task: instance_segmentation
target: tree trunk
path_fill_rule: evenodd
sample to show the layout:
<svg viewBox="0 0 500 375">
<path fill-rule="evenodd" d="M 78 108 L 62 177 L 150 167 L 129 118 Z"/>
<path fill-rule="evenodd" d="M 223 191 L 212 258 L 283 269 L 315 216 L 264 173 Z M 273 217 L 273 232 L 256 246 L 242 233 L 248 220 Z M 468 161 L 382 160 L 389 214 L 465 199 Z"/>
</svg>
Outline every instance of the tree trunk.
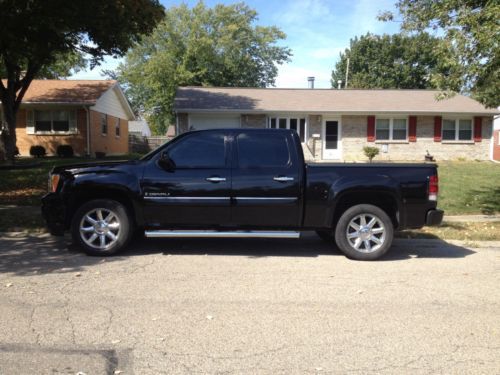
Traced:
<svg viewBox="0 0 500 375">
<path fill-rule="evenodd" d="M 14 105 L 8 102 L 9 98 L 5 98 L 6 94 L 2 99 L 2 108 L 4 116 L 4 119 L 8 126 L 3 127 L 0 138 L 0 154 L 4 153 L 3 154 L 3 158 L 9 162 L 13 163 L 16 155 L 16 124 L 17 110 L 13 109 Z"/>
</svg>

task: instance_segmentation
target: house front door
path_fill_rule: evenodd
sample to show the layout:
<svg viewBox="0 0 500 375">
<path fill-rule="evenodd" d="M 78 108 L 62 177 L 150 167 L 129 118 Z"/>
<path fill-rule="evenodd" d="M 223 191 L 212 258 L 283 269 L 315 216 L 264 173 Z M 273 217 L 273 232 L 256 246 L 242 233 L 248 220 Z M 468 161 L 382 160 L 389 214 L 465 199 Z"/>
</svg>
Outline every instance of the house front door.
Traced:
<svg viewBox="0 0 500 375">
<path fill-rule="evenodd" d="M 341 159 L 341 123 L 339 118 L 325 118 L 323 122 L 322 133 L 322 159 Z"/>
</svg>

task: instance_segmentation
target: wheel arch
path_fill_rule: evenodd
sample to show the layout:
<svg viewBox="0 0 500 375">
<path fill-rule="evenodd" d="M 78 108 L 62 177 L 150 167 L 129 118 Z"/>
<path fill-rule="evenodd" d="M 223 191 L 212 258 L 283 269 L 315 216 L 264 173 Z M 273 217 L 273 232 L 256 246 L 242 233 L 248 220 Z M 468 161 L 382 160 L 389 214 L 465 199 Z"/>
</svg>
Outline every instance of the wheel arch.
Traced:
<svg viewBox="0 0 500 375">
<path fill-rule="evenodd" d="M 335 228 L 338 221 L 344 212 L 351 207 L 362 204 L 369 204 L 377 207 L 383 210 L 389 217 L 393 225 L 394 229 L 398 228 L 400 224 L 400 210 L 397 197 L 392 192 L 388 191 L 375 191 L 368 190 L 364 191 L 351 191 L 340 194 L 339 195 L 334 205 L 332 220 L 331 224 L 332 228 Z"/>
<path fill-rule="evenodd" d="M 137 226 L 143 226 L 143 221 L 141 212 L 137 203 L 126 190 L 120 188 L 100 187 L 85 188 L 81 187 L 72 191 L 70 200 L 66 214 L 66 225 L 68 229 L 74 216 L 79 207 L 81 207 L 86 202 L 97 199 L 106 199 L 116 201 L 124 205 L 128 212 L 129 212 L 132 223 Z"/>
</svg>

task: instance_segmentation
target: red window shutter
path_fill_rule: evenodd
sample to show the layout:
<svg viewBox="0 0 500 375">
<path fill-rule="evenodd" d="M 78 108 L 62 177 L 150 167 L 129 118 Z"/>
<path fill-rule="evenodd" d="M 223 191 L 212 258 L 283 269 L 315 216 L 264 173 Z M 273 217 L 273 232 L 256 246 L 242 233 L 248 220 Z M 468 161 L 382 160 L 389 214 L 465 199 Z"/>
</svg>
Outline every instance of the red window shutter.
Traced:
<svg viewBox="0 0 500 375">
<path fill-rule="evenodd" d="M 482 118 L 480 117 L 474 117 L 474 141 L 477 142 L 481 142 L 482 140 Z"/>
<path fill-rule="evenodd" d="M 375 116 L 368 116 L 367 121 L 367 141 L 370 142 L 374 142 L 375 140 Z"/>
<path fill-rule="evenodd" d="M 416 134 L 417 122 L 417 117 L 415 116 L 410 116 L 409 119 L 409 142 L 416 142 L 417 138 Z"/>
<path fill-rule="evenodd" d="M 442 139 L 441 128 L 442 130 L 442 117 L 440 116 L 435 116 L 434 121 L 434 141 L 436 142 L 440 142 Z"/>
</svg>

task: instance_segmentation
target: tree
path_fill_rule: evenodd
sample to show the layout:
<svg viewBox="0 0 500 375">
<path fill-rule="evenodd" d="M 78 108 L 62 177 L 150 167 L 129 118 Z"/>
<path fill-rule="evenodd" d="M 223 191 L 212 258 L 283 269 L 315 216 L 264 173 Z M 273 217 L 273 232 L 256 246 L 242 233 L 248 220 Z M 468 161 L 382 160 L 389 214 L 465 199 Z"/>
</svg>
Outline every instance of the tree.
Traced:
<svg viewBox="0 0 500 375">
<path fill-rule="evenodd" d="M 253 26 L 258 17 L 256 12 L 243 3 L 228 5 L 219 4 L 212 8 L 206 7 L 202 1 L 191 9 L 186 4 L 168 9 L 165 18 L 157 27 L 153 33 L 134 46 L 127 54 L 124 62 L 120 65 L 115 73 L 119 80 L 123 84 L 135 110 L 143 114 L 153 126 L 155 133 L 164 134 L 168 125 L 173 121 L 173 104 L 176 87 L 185 85 L 200 86 L 232 86 L 263 87 L 274 84 L 277 73 L 277 65 L 288 61 L 291 54 L 288 48 L 275 45 L 277 41 L 285 38 L 285 34 L 273 26 L 269 27 Z"/>
<path fill-rule="evenodd" d="M 462 92 L 469 93 L 487 107 L 496 107 L 500 105 L 500 25 L 498 18 L 500 11 L 500 2 L 489 0 L 442 0 L 438 1 L 418 0 L 398 0 L 396 6 L 402 16 L 401 30 L 409 32 L 420 32 L 430 29 L 442 33 L 447 44 L 453 48 L 462 73 Z M 385 21 L 393 21 L 395 17 L 392 12 L 384 12 L 378 18 Z M 439 82 L 446 82 L 446 76 L 439 76 Z M 446 52 L 441 49 L 440 54 Z"/>
<path fill-rule="evenodd" d="M 338 79 L 344 82 L 347 66 L 347 58 L 349 60 L 348 87 L 354 88 L 415 89 L 437 88 L 441 89 L 456 90 L 460 88 L 461 77 L 457 65 L 452 58 L 452 52 L 444 53 L 440 56 L 436 51 L 445 48 L 443 41 L 426 33 L 410 36 L 401 34 L 389 35 L 374 35 L 369 33 L 363 36 L 351 39 L 350 47 L 340 54 L 340 59 L 332 72 L 332 87 L 336 87 Z M 437 80 L 442 76 L 448 77 L 446 81 Z"/>
<path fill-rule="evenodd" d="M 100 62 L 105 55 L 122 56 L 133 43 L 139 40 L 141 34 L 150 32 L 163 15 L 163 8 L 157 0 L 116 0 L 112 1 L 92 0 L 0 0 L 0 71 L 7 79 L 0 82 L 0 98 L 7 127 L 1 131 L 0 146 L 8 159 L 13 160 L 16 146 L 16 116 L 23 98 L 33 79 L 38 76 L 55 75 L 67 63 L 57 60 L 62 57 L 79 59 L 78 54 L 86 55 L 93 67 Z"/>
</svg>

